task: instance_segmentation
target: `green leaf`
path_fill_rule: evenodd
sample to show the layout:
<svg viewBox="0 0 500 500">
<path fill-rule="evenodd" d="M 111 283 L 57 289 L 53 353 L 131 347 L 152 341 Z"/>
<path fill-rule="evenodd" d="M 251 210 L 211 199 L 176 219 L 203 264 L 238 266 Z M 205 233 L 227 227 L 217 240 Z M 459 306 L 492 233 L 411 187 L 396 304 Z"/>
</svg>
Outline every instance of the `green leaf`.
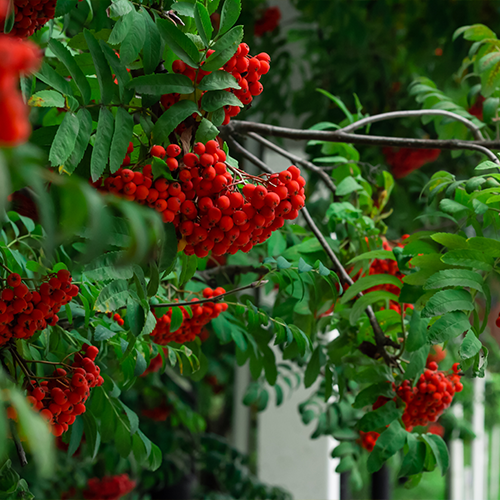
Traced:
<svg viewBox="0 0 500 500">
<path fill-rule="evenodd" d="M 147 11 L 143 7 L 140 11 L 146 24 L 147 35 L 144 43 L 143 52 L 143 59 L 144 72 L 147 74 L 152 74 L 158 66 L 161 60 L 164 47 L 164 43 L 162 39 L 155 23 Z"/>
<path fill-rule="evenodd" d="M 171 8 L 180 15 L 188 17 L 194 18 L 194 4 L 187 1 L 177 1 L 171 5 Z"/>
<path fill-rule="evenodd" d="M 89 104 L 91 97 L 91 89 L 90 85 L 81 69 L 67 48 L 63 46 L 60 42 L 52 38 L 49 42 L 49 47 L 58 59 L 65 65 L 78 88 L 83 98 L 84 104 Z"/>
<path fill-rule="evenodd" d="M 79 447 L 83 436 L 84 427 L 84 423 L 80 414 L 74 422 L 71 427 L 71 435 L 68 450 L 68 457 L 72 457 Z"/>
<path fill-rule="evenodd" d="M 269 256 L 279 256 L 286 250 L 287 246 L 286 240 L 280 231 L 276 231 L 272 233 L 272 234 L 267 243 L 268 253 Z"/>
<path fill-rule="evenodd" d="M 94 63 L 101 94 L 101 102 L 104 104 L 110 104 L 114 95 L 114 83 L 110 68 L 102 51 L 98 41 L 90 31 L 84 28 L 84 35 Z"/>
<path fill-rule="evenodd" d="M 173 307 L 172 310 L 170 329 L 171 334 L 172 333 L 176 331 L 182 326 L 183 320 L 183 314 L 180 308 L 178 307 Z"/>
<path fill-rule="evenodd" d="M 138 57 L 144 45 L 147 34 L 146 31 L 146 24 L 142 15 L 141 15 L 134 10 L 128 15 L 133 15 L 133 21 L 120 47 L 120 58 L 125 66 L 131 65 Z"/>
<path fill-rule="evenodd" d="M 465 337 L 459 350 L 459 354 L 462 359 L 467 359 L 472 357 L 476 355 L 482 348 L 482 344 L 476 336 L 472 330 L 469 330 Z"/>
<path fill-rule="evenodd" d="M 202 118 L 195 135 L 195 142 L 200 142 L 205 143 L 216 138 L 219 133 L 218 128 L 209 120 L 205 118 Z"/>
<path fill-rule="evenodd" d="M 398 297 L 390 292 L 384 291 L 373 291 L 375 292 L 370 292 L 357 299 L 352 308 L 349 317 L 350 324 L 354 326 L 361 315 L 368 306 L 380 301 L 392 300 L 398 303 Z"/>
<path fill-rule="evenodd" d="M 340 108 L 348 119 L 349 123 L 353 123 L 354 119 L 351 113 L 350 113 L 341 99 L 333 95 L 329 92 L 325 90 L 318 88 L 315 90 L 326 96 Z"/>
<path fill-rule="evenodd" d="M 161 250 L 159 265 L 159 271 L 167 274 L 171 272 L 175 265 L 177 254 L 177 239 L 176 232 L 175 228 L 173 224 L 169 223 L 170 224 L 164 224 L 164 239 Z"/>
<path fill-rule="evenodd" d="M 476 165 L 475 170 L 482 171 L 482 170 L 499 169 L 500 165 L 490 160 L 488 160 L 481 162 L 477 167 Z"/>
<path fill-rule="evenodd" d="M 483 279 L 481 275 L 476 272 L 460 269 L 451 269 L 449 270 L 445 270 L 439 271 L 431 276 L 426 282 L 423 288 L 426 290 L 449 287 L 456 287 L 460 286 L 464 287 L 468 287 L 482 292 Z"/>
<path fill-rule="evenodd" d="M 360 278 L 352 285 L 346 290 L 342 296 L 341 303 L 344 304 L 350 300 L 355 297 L 361 292 L 368 289 L 379 285 L 388 284 L 401 288 L 402 284 L 400 280 L 395 276 L 387 274 L 374 274 L 376 275 L 371 275 Z"/>
<path fill-rule="evenodd" d="M 494 239 L 482 237 L 474 237 L 467 240 L 469 247 L 473 250 L 477 250 L 492 257 L 496 259 L 500 254 L 500 241 Z"/>
<path fill-rule="evenodd" d="M 114 311 L 126 305 L 128 298 L 130 294 L 128 281 L 122 279 L 111 282 L 103 288 L 98 297 L 95 304 L 95 308 L 103 312 Z"/>
<path fill-rule="evenodd" d="M 56 90 L 60 92 L 64 95 L 72 96 L 73 92 L 70 83 L 64 78 L 60 75 L 45 61 L 44 61 L 41 68 L 39 72 L 34 74 L 37 78 Z"/>
<path fill-rule="evenodd" d="M 189 94 L 194 91 L 193 83 L 187 76 L 179 74 L 162 73 L 160 74 L 146 75 L 137 77 L 130 81 L 125 87 L 129 89 L 135 89 L 139 94 L 157 95 L 174 93 Z"/>
<path fill-rule="evenodd" d="M 428 332 L 428 339 L 431 344 L 440 344 L 465 333 L 469 330 L 471 325 L 467 316 L 462 312 L 452 312 L 441 317 L 432 325 Z"/>
<path fill-rule="evenodd" d="M 301 256 L 299 259 L 298 266 L 298 270 L 299 274 L 306 273 L 307 273 L 313 270 L 314 269 L 313 266 L 310 265 L 305 262 Z"/>
<path fill-rule="evenodd" d="M 67 160 L 64 166 L 64 170 L 70 174 L 73 173 L 82 160 L 89 144 L 89 140 L 91 135 L 93 126 L 92 122 L 92 118 L 89 110 L 85 108 L 82 108 L 78 111 L 76 116 L 79 122 L 79 128 L 72 154 Z"/>
<path fill-rule="evenodd" d="M 157 25 L 161 35 L 171 50 L 183 61 L 191 67 L 196 68 L 200 59 L 200 54 L 196 46 L 192 40 L 178 29 L 170 20 L 162 19 L 157 19 Z"/>
<path fill-rule="evenodd" d="M 452 200 L 447 199 L 443 199 L 439 204 L 440 209 L 444 212 L 454 215 L 464 211 L 468 211 L 468 207 L 457 202 Z"/>
<path fill-rule="evenodd" d="M 237 89 L 241 88 L 237 82 L 233 75 L 225 71 L 218 70 L 205 75 L 199 84 L 198 89 L 203 91 L 207 91 L 222 90 L 230 88 Z"/>
<path fill-rule="evenodd" d="M 233 94 L 224 90 L 219 90 L 215 91 L 210 91 L 205 93 L 202 98 L 201 103 L 201 108 L 208 112 L 212 112 L 223 107 L 227 105 L 243 107 L 242 102 Z"/>
<path fill-rule="evenodd" d="M 297 344 L 297 346 L 301 355 L 304 355 L 309 345 L 310 341 L 306 335 L 301 329 L 294 325 L 288 325 L 293 335 L 293 337 Z"/>
<path fill-rule="evenodd" d="M 145 322 L 145 312 L 141 304 L 134 300 L 129 296 L 127 299 L 127 315 L 126 317 L 131 333 L 136 337 L 140 336 L 142 332 Z"/>
<path fill-rule="evenodd" d="M 200 114 L 197 105 L 193 101 L 187 100 L 183 100 L 176 103 L 163 113 L 155 125 L 153 131 L 154 140 L 159 144 L 168 141 L 168 137 L 180 123 L 190 116 L 194 113 Z"/>
<path fill-rule="evenodd" d="M 406 351 L 411 352 L 416 351 L 422 347 L 427 343 L 427 327 L 430 321 L 426 318 L 422 318 L 420 311 L 414 310 L 411 318 L 406 345 Z"/>
<path fill-rule="evenodd" d="M 267 346 L 263 351 L 263 365 L 266 379 L 269 385 L 274 386 L 276 383 L 278 374 L 275 355 L 272 349 Z"/>
<path fill-rule="evenodd" d="M 183 288 L 186 283 L 191 280 L 195 273 L 197 269 L 198 262 L 198 258 L 194 255 L 188 256 L 186 254 L 182 254 L 182 269 L 179 280 L 180 287 Z"/>
<path fill-rule="evenodd" d="M 430 317 L 437 316 L 454 311 L 472 311 L 474 307 L 470 293 L 464 290 L 444 290 L 438 292 L 430 298 L 422 311 L 422 317 Z"/>
<path fill-rule="evenodd" d="M 355 408 L 360 409 L 375 403 L 379 396 L 387 397 L 391 399 L 395 397 L 396 395 L 392 388 L 392 386 L 389 382 L 385 381 L 371 385 L 363 390 L 357 395 L 355 400 L 352 406 Z"/>
<path fill-rule="evenodd" d="M 54 107 L 63 108 L 66 106 L 66 102 L 63 96 L 59 92 L 52 90 L 44 90 L 38 92 L 30 97 L 28 101 L 28 105 L 32 107 Z"/>
<path fill-rule="evenodd" d="M 50 150 L 49 157 L 52 166 L 58 166 L 63 165 L 65 161 L 69 158 L 74 149 L 79 129 L 80 124 L 77 116 L 70 112 L 66 112 L 62 122 L 58 129 Z"/>
<path fill-rule="evenodd" d="M 316 380 L 319 375 L 321 367 L 320 360 L 320 347 L 318 346 L 313 352 L 311 357 L 307 365 L 304 376 L 304 384 L 306 388 L 310 387 Z"/>
<path fill-rule="evenodd" d="M 385 462 L 405 445 L 406 439 L 406 432 L 398 421 L 394 421 L 379 437 L 373 450 L 368 457 L 367 466 L 368 473 L 373 473 L 379 470 Z"/>
<path fill-rule="evenodd" d="M 91 172 L 92 180 L 95 181 L 101 177 L 107 165 L 114 128 L 114 119 L 113 115 L 109 109 L 103 106 L 100 110 L 97 131 L 91 158 Z"/>
<path fill-rule="evenodd" d="M 374 250 L 372 251 L 366 252 L 359 255 L 350 260 L 347 264 L 348 266 L 362 260 L 381 259 L 385 260 L 386 259 L 396 260 L 393 252 L 386 250 Z"/>
<path fill-rule="evenodd" d="M 123 63 L 111 47 L 110 47 L 101 39 L 99 43 L 104 54 L 118 82 L 121 102 L 128 103 L 132 98 L 134 94 L 133 90 L 127 90 L 125 87 L 131 79 L 131 74 L 127 70 Z"/>
<path fill-rule="evenodd" d="M 277 265 L 278 269 L 282 270 L 283 269 L 287 269 L 291 267 L 291 263 L 283 257 L 281 256 L 279 256 L 276 260 Z"/>
<path fill-rule="evenodd" d="M 380 407 L 373 411 L 367 413 L 358 421 L 357 426 L 358 429 L 365 432 L 372 431 L 382 428 L 390 424 L 395 420 L 401 418 L 404 410 L 401 408 L 397 408 L 395 402 L 391 400 L 381 407 Z"/>
<path fill-rule="evenodd" d="M 125 252 L 108 252 L 90 262 L 84 269 L 84 274 L 88 279 L 98 281 L 106 281 L 120 279 L 131 279 L 133 276 L 133 268 L 129 265 L 124 266 L 118 264 L 120 260 L 125 257 Z"/>
<path fill-rule="evenodd" d="M 363 190 L 363 186 L 361 186 L 353 177 L 349 176 L 343 179 L 338 185 L 335 194 L 340 197 L 348 195 L 356 191 Z"/>
<path fill-rule="evenodd" d="M 398 476 L 403 477 L 413 475 L 422 472 L 424 465 L 427 449 L 426 445 L 411 434 L 409 433 L 407 437 L 409 448 L 403 460 Z"/>
<path fill-rule="evenodd" d="M 196 2 L 194 10 L 194 15 L 196 27 L 199 35 L 204 43 L 207 48 L 212 36 L 213 29 L 212 25 L 208 11 L 204 5 L 199 2 Z"/>
<path fill-rule="evenodd" d="M 243 38 L 243 26 L 236 26 L 229 31 L 217 41 L 217 43 L 211 48 L 215 51 L 206 61 L 202 68 L 206 71 L 215 71 L 220 69 L 234 55 L 237 50 L 239 45 Z"/>
<path fill-rule="evenodd" d="M 463 237 L 459 235 L 450 233 L 436 233 L 431 236 L 431 239 L 449 248 L 454 249 L 467 249 L 468 247 L 467 240 Z"/>
<path fill-rule="evenodd" d="M 161 466 L 163 457 L 161 450 L 158 446 L 151 442 L 151 453 L 149 457 L 149 470 L 150 470 L 154 472 L 155 471 Z"/>
<path fill-rule="evenodd" d="M 409 363 L 405 371 L 405 379 L 413 379 L 417 377 L 425 369 L 427 357 L 429 352 L 429 345 L 426 344 L 417 350 L 411 353 L 409 360 Z"/>
<path fill-rule="evenodd" d="M 102 325 L 97 325 L 94 332 L 94 340 L 97 341 L 103 341 L 108 340 L 113 337 L 118 333 L 107 328 Z"/>
<path fill-rule="evenodd" d="M 93 460 L 95 458 L 99 449 L 101 438 L 97 425 L 95 417 L 88 410 L 82 415 L 84 423 L 84 431 L 89 454 Z"/>
<path fill-rule="evenodd" d="M 437 463 L 441 470 L 442 476 L 446 475 L 449 465 L 449 455 L 448 450 L 446 444 L 442 438 L 435 434 L 431 434 L 427 433 L 422 435 L 422 437 L 431 448 Z"/>
<path fill-rule="evenodd" d="M 241 11 L 241 0 L 225 0 L 221 11 L 220 28 L 218 33 L 218 37 L 222 35 L 232 28 L 238 19 Z"/>
<path fill-rule="evenodd" d="M 127 458 L 130 453 L 132 449 L 132 440 L 130 430 L 126 428 L 126 427 L 121 420 L 118 420 L 114 437 L 115 441 L 115 446 L 117 451 L 123 458 Z"/>
<path fill-rule="evenodd" d="M 120 168 L 127 153 L 127 149 L 133 137 L 134 120 L 133 118 L 126 109 L 119 107 L 116 114 L 114 131 L 110 149 L 110 169 L 111 173 L 115 173 Z"/>
</svg>

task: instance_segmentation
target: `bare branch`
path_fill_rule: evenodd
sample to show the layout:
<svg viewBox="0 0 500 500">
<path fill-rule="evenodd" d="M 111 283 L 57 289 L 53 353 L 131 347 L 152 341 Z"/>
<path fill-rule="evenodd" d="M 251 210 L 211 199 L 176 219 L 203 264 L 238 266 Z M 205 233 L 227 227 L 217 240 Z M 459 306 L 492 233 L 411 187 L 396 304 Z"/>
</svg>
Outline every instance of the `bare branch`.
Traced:
<svg viewBox="0 0 500 500">
<path fill-rule="evenodd" d="M 229 135 L 225 135 L 224 137 L 229 147 L 233 149 L 236 152 L 241 154 L 244 158 L 248 160 L 259 168 L 265 172 L 270 173 L 274 173 L 265 163 L 242 146 L 232 137 Z"/>
<path fill-rule="evenodd" d="M 301 130 L 243 121 L 234 120 L 222 128 L 225 137 L 235 133 L 244 135 L 251 131 L 259 134 L 299 140 L 320 140 L 330 142 L 341 142 L 364 145 L 387 146 L 414 148 L 427 148 L 451 150 L 473 150 L 481 152 L 487 156 L 490 160 L 500 164 L 500 162 L 496 156 L 490 149 L 500 150 L 500 141 L 465 141 L 430 139 L 422 139 L 391 137 L 353 134 L 337 131 Z"/>
<path fill-rule="evenodd" d="M 233 294 L 245 290 L 258 288 L 268 283 L 268 280 L 259 280 L 248 285 L 236 288 L 232 290 L 216 296 L 211 298 L 201 299 L 194 301 L 177 302 L 156 304 L 150 304 L 150 308 L 170 307 L 193 306 L 209 302 L 219 302 L 227 295 Z"/>
<path fill-rule="evenodd" d="M 331 178 L 323 169 L 306 160 L 299 157 L 285 150 L 264 138 L 253 132 L 248 132 L 248 136 L 257 141 L 269 149 L 273 150 L 282 156 L 289 159 L 294 163 L 302 165 L 305 169 L 316 173 L 325 183 L 330 190 L 335 195 L 336 187 Z"/>
<path fill-rule="evenodd" d="M 347 133 L 359 129 L 368 124 L 397 118 L 418 117 L 432 115 L 449 117 L 463 124 L 471 130 L 475 140 L 479 141 L 484 140 L 484 138 L 479 128 L 469 120 L 455 113 L 446 110 L 428 109 L 423 109 L 421 110 L 408 110 L 389 112 L 370 116 L 357 121 L 339 130 L 339 132 Z"/>
</svg>

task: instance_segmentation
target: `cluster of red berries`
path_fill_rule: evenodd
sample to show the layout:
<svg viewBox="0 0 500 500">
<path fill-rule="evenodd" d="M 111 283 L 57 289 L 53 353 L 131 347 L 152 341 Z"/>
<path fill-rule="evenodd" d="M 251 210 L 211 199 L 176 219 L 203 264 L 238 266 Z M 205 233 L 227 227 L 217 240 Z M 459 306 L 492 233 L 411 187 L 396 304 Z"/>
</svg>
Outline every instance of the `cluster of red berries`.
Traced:
<svg viewBox="0 0 500 500">
<path fill-rule="evenodd" d="M 165 345 L 171 342 L 175 342 L 180 344 L 193 341 L 197 335 L 200 336 L 204 328 L 211 320 L 216 318 L 223 312 L 227 310 L 228 304 L 221 302 L 205 302 L 200 304 L 196 304 L 200 299 L 194 298 L 191 308 L 192 316 L 184 307 L 180 306 L 183 316 L 183 322 L 180 328 L 173 332 L 170 331 L 172 308 L 164 315 L 157 319 L 157 323 L 155 328 L 151 334 L 152 339 L 156 344 Z M 226 292 L 224 288 L 220 287 L 212 289 L 208 287 L 203 290 L 203 297 L 207 299 L 213 298 Z"/>
<path fill-rule="evenodd" d="M 435 161 L 439 157 L 441 150 L 439 149 L 425 149 L 403 148 L 397 149 L 390 147 L 385 147 L 382 151 L 389 166 L 391 167 L 393 176 L 397 179 L 405 177 L 411 173 L 411 172 L 420 168 L 427 163 Z"/>
<path fill-rule="evenodd" d="M 129 478 L 128 474 L 120 474 L 122 475 L 105 476 L 101 478 L 92 478 L 88 480 L 87 487 L 83 492 L 84 499 L 89 500 L 118 500 L 132 491 L 137 483 Z"/>
<path fill-rule="evenodd" d="M 29 108 L 25 103 L 19 88 L 19 74 L 36 71 L 40 65 L 41 59 L 40 49 L 32 42 L 20 40 L 10 36 L 0 34 L 0 115 L 2 123 L 0 130 L 0 146 L 15 146 L 24 142 L 28 139 L 31 132 L 31 126 L 28 118 Z"/>
<path fill-rule="evenodd" d="M 12 337 L 26 339 L 32 337 L 36 331 L 44 330 L 48 325 L 53 326 L 59 321 L 57 314 L 61 307 L 69 303 L 79 292 L 78 286 L 71 284 L 72 279 L 68 270 L 60 270 L 57 274 L 52 276 L 48 281 L 41 284 L 39 290 L 31 290 L 23 283 L 20 275 L 12 272 L 6 279 L 7 286 L 1 290 L 0 297 L 0 345 L 7 343 Z"/>
<path fill-rule="evenodd" d="M 263 90 L 263 86 L 260 81 L 261 76 L 268 73 L 270 68 L 270 56 L 266 53 L 261 53 L 256 56 L 249 56 L 249 46 L 245 43 L 241 43 L 232 58 L 220 69 L 233 75 L 241 89 L 233 89 L 229 88 L 225 90 L 231 92 L 241 101 L 243 105 L 249 105 L 252 101 L 254 97 L 260 95 Z M 197 70 L 187 65 L 182 60 L 175 60 L 172 65 L 172 69 L 175 73 L 182 74 L 199 84 L 204 77 L 212 72 L 201 69 Z M 167 109 L 180 100 L 180 94 L 166 94 L 161 97 L 161 102 L 165 109 Z M 228 105 L 224 107 L 225 115 L 223 125 L 228 124 L 231 118 L 236 116 L 240 111 L 240 107 Z M 207 50 L 207 58 L 215 51 Z"/>
<path fill-rule="evenodd" d="M 380 434 L 374 431 L 365 432 L 361 431 L 360 432 L 360 442 L 361 446 L 369 452 L 371 452 L 373 449 Z"/>
<path fill-rule="evenodd" d="M 500 328 L 500 313 L 499 313 L 497 318 L 495 322 L 496 326 Z"/>
<path fill-rule="evenodd" d="M 94 362 L 99 352 L 97 347 L 85 344 L 83 348 L 84 354 L 76 353 L 72 365 L 65 365 L 69 371 L 62 368 L 55 369 L 50 380 L 40 382 L 32 381 L 28 386 L 28 400 L 32 405 L 51 425 L 51 432 L 58 437 L 67 431 L 69 426 L 73 424 L 77 416 L 85 412 L 85 403 L 89 396 L 91 388 L 102 385 L 104 381 L 100 373 L 100 369 Z"/>
<path fill-rule="evenodd" d="M 278 27 L 281 16 L 281 12 L 279 7 L 267 7 L 260 18 L 255 20 L 254 33 L 256 37 L 262 37 L 266 33 L 274 31 Z"/>
<path fill-rule="evenodd" d="M 124 320 L 120 315 L 119 313 L 106 312 L 106 316 L 116 322 L 119 326 L 123 326 L 124 324 Z"/>
<path fill-rule="evenodd" d="M 406 406 L 402 419 L 407 430 L 410 431 L 416 426 L 426 426 L 431 422 L 435 422 L 439 417 L 450 405 L 456 392 L 461 392 L 464 388 L 460 381 L 459 368 L 459 363 L 455 363 L 452 368 L 452 372 L 448 374 L 442 371 L 438 371 L 438 365 L 434 362 L 430 362 L 425 372 L 421 375 L 417 384 L 413 388 L 411 381 L 405 380 L 395 389 L 398 396 L 405 402 Z M 386 404 L 390 400 L 380 395 L 372 409 L 376 409 Z"/>
<path fill-rule="evenodd" d="M 194 152 L 185 154 L 180 159 L 181 149 L 177 144 L 170 144 L 166 149 L 161 146 L 152 146 L 151 155 L 164 159 L 170 170 L 178 175 L 178 180 L 169 180 L 163 177 L 153 180 L 152 165 L 145 165 L 140 172 L 121 168 L 103 181 L 100 179 L 92 185 L 102 191 L 107 191 L 148 206 L 160 212 L 165 223 L 173 222 L 181 239 L 179 249 L 190 255 L 195 254 L 199 257 L 206 257 L 211 250 L 213 255 L 235 254 L 239 250 L 247 252 L 255 245 L 266 241 L 273 231 L 283 227 L 285 219 L 294 220 L 305 203 L 304 187 L 306 181 L 300 174 L 300 169 L 293 165 L 279 174 L 264 174 L 257 178 L 225 164 L 226 155 L 215 139 L 205 143 L 196 143 L 193 148 Z M 233 171 L 239 176 L 235 179 L 229 170 Z"/>
<path fill-rule="evenodd" d="M 159 371 L 161 369 L 163 362 L 162 355 L 158 353 L 155 357 L 150 360 L 150 363 L 146 370 L 145 370 L 141 376 L 142 377 L 144 377 L 150 373 L 154 373 Z M 165 356 L 168 356 L 168 349 L 167 347 L 163 347 L 163 351 Z"/>
<path fill-rule="evenodd" d="M 172 407 L 164 402 L 158 406 L 150 409 L 145 408 L 141 410 L 141 414 L 146 417 L 152 420 L 160 422 L 162 421 L 166 421 L 170 415 L 172 411 Z"/>
<path fill-rule="evenodd" d="M 9 35 L 21 38 L 25 38 L 32 35 L 50 20 L 54 18 L 57 0 L 13 0 L 15 18 L 13 28 Z"/>
</svg>

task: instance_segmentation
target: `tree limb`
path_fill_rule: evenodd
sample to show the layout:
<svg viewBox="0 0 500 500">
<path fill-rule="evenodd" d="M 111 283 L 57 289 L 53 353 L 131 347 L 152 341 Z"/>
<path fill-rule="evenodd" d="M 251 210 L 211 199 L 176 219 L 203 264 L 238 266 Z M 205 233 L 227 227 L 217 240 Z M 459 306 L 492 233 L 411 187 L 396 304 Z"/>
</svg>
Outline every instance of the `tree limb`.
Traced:
<svg viewBox="0 0 500 500">
<path fill-rule="evenodd" d="M 249 132 L 254 132 L 259 134 L 299 140 L 318 140 L 330 142 L 341 142 L 364 145 L 387 146 L 414 148 L 427 148 L 453 150 L 472 150 L 481 152 L 494 162 L 500 164 L 499 160 L 490 149 L 500 150 L 500 141 L 467 141 L 427 139 L 404 138 L 353 134 L 337 131 L 301 130 L 243 121 L 234 120 L 222 128 L 222 133 L 227 137 L 235 133 L 245 135 Z"/>
<path fill-rule="evenodd" d="M 476 141 L 482 141 L 484 138 L 479 128 L 469 120 L 455 113 L 446 110 L 428 109 L 424 109 L 420 110 L 408 110 L 389 112 L 366 117 L 340 129 L 339 132 L 351 132 L 371 123 L 398 118 L 412 117 L 416 116 L 418 117 L 432 115 L 449 117 L 465 125 L 472 133 Z"/>
</svg>

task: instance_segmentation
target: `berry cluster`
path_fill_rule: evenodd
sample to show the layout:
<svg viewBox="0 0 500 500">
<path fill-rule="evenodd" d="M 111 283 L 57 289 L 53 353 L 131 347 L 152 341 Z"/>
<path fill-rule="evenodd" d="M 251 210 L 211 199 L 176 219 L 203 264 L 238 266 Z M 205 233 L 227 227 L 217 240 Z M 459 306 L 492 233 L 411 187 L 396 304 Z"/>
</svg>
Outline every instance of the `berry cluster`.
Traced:
<svg viewBox="0 0 500 500">
<path fill-rule="evenodd" d="M 57 0 L 13 0 L 15 18 L 14 25 L 9 35 L 21 38 L 25 38 L 32 35 L 50 20 L 54 18 Z"/>
<path fill-rule="evenodd" d="M 206 257 L 211 250 L 213 255 L 235 254 L 239 250 L 247 252 L 255 245 L 266 241 L 273 231 L 282 227 L 285 220 L 295 219 L 305 202 L 304 188 L 305 180 L 300 174 L 300 169 L 293 165 L 279 174 L 264 174 L 257 178 L 225 164 L 226 155 L 215 139 L 204 143 L 196 143 L 193 148 L 194 152 L 185 154 L 180 158 L 181 148 L 173 143 L 165 149 L 161 146 L 152 146 L 151 155 L 164 159 L 168 168 L 178 176 L 178 180 L 171 180 L 161 177 L 154 180 L 151 165 L 145 165 L 140 172 L 122 168 L 104 180 L 100 179 L 92 185 L 102 191 L 107 191 L 148 206 L 160 212 L 165 223 L 173 222 L 181 239 L 179 249 L 190 255 L 195 254 L 199 257 Z M 236 179 L 231 172 L 237 174 Z"/>
<path fill-rule="evenodd" d="M 124 324 L 124 320 L 120 315 L 119 313 L 106 312 L 106 316 L 116 322 L 119 326 L 123 326 Z"/>
<path fill-rule="evenodd" d="M 464 389 L 460 381 L 459 368 L 459 363 L 455 363 L 452 368 L 452 373 L 447 374 L 442 371 L 438 371 L 437 363 L 430 362 L 425 372 L 421 375 L 417 384 L 413 388 L 410 380 L 404 380 L 396 389 L 397 395 L 405 402 L 406 406 L 402 419 L 407 430 L 410 431 L 416 426 L 426 426 L 431 422 L 435 422 L 439 417 L 450 405 L 456 392 L 460 392 Z M 376 409 L 386 404 L 390 399 L 380 396 L 372 407 Z"/>
<path fill-rule="evenodd" d="M 57 313 L 61 307 L 69 303 L 79 292 L 78 286 L 71 284 L 72 279 L 68 270 L 61 270 L 56 274 L 49 278 L 47 282 L 41 284 L 39 290 L 31 290 L 23 283 L 20 275 L 12 272 L 6 279 L 6 287 L 1 290 L 0 297 L 0 345 L 7 343 L 12 337 L 26 339 L 32 337 L 36 331 L 44 330 L 48 325 L 54 326 L 59 320 Z"/>
<path fill-rule="evenodd" d="M 194 304 L 191 307 L 192 317 L 184 307 L 180 306 L 183 316 L 183 321 L 181 327 L 174 332 L 170 332 L 172 309 L 162 316 L 157 319 L 157 323 L 155 328 L 151 334 L 152 339 L 156 344 L 165 345 L 171 342 L 182 343 L 193 341 L 197 335 L 201 335 L 205 326 L 213 319 L 217 318 L 221 313 L 227 310 L 228 304 L 219 302 L 217 303 L 209 301 L 198 305 Z M 225 293 L 224 288 L 218 287 L 214 290 L 208 287 L 203 290 L 203 297 L 209 299 Z M 196 303 L 199 299 L 194 298 L 191 302 Z"/>
<path fill-rule="evenodd" d="M 439 149 L 425 149 L 401 148 L 397 150 L 391 147 L 385 147 L 382 151 L 389 166 L 391 167 L 393 176 L 397 179 L 405 177 L 411 173 L 411 172 L 420 168 L 427 163 L 435 161 L 439 157 L 441 150 Z"/>
<path fill-rule="evenodd" d="M 260 18 L 255 20 L 254 33 L 256 37 L 262 37 L 266 33 L 274 31 L 278 27 L 281 16 L 281 12 L 279 7 L 267 7 Z"/>
<path fill-rule="evenodd" d="M 365 432 L 361 431 L 360 432 L 360 442 L 361 446 L 369 452 L 371 452 L 373 449 L 380 434 L 374 431 Z"/>
<path fill-rule="evenodd" d="M 234 55 L 221 69 L 233 75 L 241 89 L 225 89 L 229 92 L 231 92 L 245 105 L 249 105 L 252 101 L 254 97 L 260 95 L 263 90 L 263 86 L 260 82 L 261 76 L 267 74 L 270 68 L 270 56 L 266 53 L 261 53 L 256 56 L 249 56 L 249 46 L 245 43 L 241 43 Z M 175 60 L 172 65 L 172 69 L 175 73 L 182 74 L 190 78 L 193 82 L 200 83 L 203 77 L 211 73 L 210 71 L 198 70 L 187 65 L 182 60 Z M 161 97 L 161 102 L 165 109 L 169 108 L 180 99 L 180 94 L 166 94 Z M 224 125 L 228 124 L 231 118 L 236 116 L 240 111 L 240 107 L 228 105 L 224 107 L 225 114 L 225 118 L 222 124 Z M 214 51 L 209 49 L 206 56 L 209 57 Z"/>
<path fill-rule="evenodd" d="M 0 115 L 2 122 L 0 129 L 0 146 L 15 146 L 24 142 L 28 139 L 31 132 L 31 128 L 28 117 L 29 109 L 26 105 L 19 89 L 19 74 L 36 71 L 41 61 L 40 50 L 35 44 L 17 39 L 10 36 L 0 34 Z"/>
<path fill-rule="evenodd" d="M 129 478 L 128 474 L 120 474 L 122 475 L 105 476 L 100 479 L 96 477 L 88 480 L 87 487 L 83 492 L 84 499 L 89 500 L 117 500 L 126 495 L 134 489 L 137 483 Z"/>
<path fill-rule="evenodd" d="M 72 365 L 65 365 L 69 371 L 62 368 L 55 369 L 50 380 L 40 382 L 32 381 L 28 386 L 28 400 L 32 405 L 51 425 L 51 431 L 56 436 L 60 436 L 68 430 L 69 425 L 73 424 L 77 416 L 85 412 L 85 403 L 89 396 L 91 388 L 102 385 L 104 381 L 100 374 L 100 370 L 94 361 L 99 352 L 97 347 L 85 344 L 84 349 L 84 354 L 76 353 Z"/>
<path fill-rule="evenodd" d="M 164 402 L 158 406 L 150 409 L 145 408 L 141 410 L 141 414 L 146 417 L 152 420 L 160 422 L 161 421 L 166 421 L 170 415 L 172 411 L 172 407 Z"/>
</svg>

